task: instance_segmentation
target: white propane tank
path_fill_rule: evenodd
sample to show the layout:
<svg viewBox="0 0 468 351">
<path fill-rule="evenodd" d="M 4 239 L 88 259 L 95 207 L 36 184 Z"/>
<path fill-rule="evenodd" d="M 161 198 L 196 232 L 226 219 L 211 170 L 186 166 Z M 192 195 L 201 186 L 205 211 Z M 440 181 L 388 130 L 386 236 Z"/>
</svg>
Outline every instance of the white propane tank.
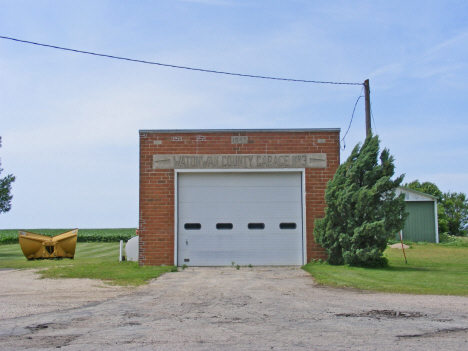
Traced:
<svg viewBox="0 0 468 351">
<path fill-rule="evenodd" d="M 139 236 L 136 236 L 127 241 L 125 248 L 125 252 L 127 261 L 137 261 L 138 263 L 139 257 Z"/>
</svg>

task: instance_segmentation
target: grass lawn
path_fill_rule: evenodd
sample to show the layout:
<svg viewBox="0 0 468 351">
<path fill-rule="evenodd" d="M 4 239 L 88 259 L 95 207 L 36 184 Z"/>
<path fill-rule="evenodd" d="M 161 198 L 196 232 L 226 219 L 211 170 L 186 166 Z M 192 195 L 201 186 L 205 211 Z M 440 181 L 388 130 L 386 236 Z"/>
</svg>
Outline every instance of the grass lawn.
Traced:
<svg viewBox="0 0 468 351">
<path fill-rule="evenodd" d="M 406 266 L 402 250 L 389 248 L 385 251 L 385 255 L 389 260 L 389 268 L 360 268 L 344 266 L 333 266 L 326 264 L 307 264 L 302 268 L 312 275 L 317 283 L 337 287 L 350 287 L 360 289 L 396 293 L 452 295 L 468 296 L 468 247 L 456 246 L 449 246 L 434 244 L 413 244 L 410 249 L 405 250 L 408 262 Z"/>
<path fill-rule="evenodd" d="M 22 269 L 26 268 L 37 269 L 43 269 L 39 272 L 46 278 L 82 278 L 101 279 L 111 284 L 136 286 L 144 284 L 149 280 L 158 277 L 164 273 L 176 270 L 176 267 L 170 266 L 140 266 L 135 262 L 118 262 L 119 250 L 119 243 L 77 243 L 75 259 L 42 260 L 37 260 L 29 261 L 24 257 L 19 244 L 0 245 L 0 268 L 17 268 Z"/>
</svg>

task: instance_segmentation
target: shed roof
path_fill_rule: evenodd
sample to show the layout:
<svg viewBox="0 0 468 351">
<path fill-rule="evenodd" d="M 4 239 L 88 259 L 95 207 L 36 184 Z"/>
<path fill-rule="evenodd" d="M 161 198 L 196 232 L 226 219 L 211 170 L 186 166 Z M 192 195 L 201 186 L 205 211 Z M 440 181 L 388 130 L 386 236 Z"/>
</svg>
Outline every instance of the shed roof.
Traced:
<svg viewBox="0 0 468 351">
<path fill-rule="evenodd" d="M 400 192 L 410 195 L 410 194 L 414 196 L 408 196 L 404 199 L 407 201 L 436 201 L 438 197 L 431 195 L 405 187 L 400 186 L 397 190 L 397 195 L 399 191 Z"/>
</svg>

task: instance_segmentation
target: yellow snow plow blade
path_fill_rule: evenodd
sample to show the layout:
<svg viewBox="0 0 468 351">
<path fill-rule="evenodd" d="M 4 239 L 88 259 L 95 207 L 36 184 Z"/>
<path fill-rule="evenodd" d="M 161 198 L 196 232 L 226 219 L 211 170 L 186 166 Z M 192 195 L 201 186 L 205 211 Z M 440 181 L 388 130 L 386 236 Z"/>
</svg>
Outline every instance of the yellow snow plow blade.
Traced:
<svg viewBox="0 0 468 351">
<path fill-rule="evenodd" d="M 60 258 L 74 258 L 77 239 L 78 229 L 76 229 L 51 237 L 25 231 L 19 231 L 19 241 L 22 251 L 26 258 L 30 260 L 33 259 Z"/>
</svg>

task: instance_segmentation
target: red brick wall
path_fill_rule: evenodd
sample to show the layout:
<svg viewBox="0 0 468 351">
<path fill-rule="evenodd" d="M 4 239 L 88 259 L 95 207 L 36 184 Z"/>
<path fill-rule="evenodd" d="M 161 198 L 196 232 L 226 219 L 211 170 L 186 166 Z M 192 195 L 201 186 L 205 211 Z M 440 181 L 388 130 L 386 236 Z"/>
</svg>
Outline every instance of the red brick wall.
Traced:
<svg viewBox="0 0 468 351">
<path fill-rule="evenodd" d="M 157 154 L 244 154 L 307 153 L 327 153 L 327 168 L 306 168 L 306 201 L 307 263 L 313 258 L 318 259 L 327 257 L 323 249 L 313 241 L 314 220 L 324 216 L 325 201 L 324 194 L 327 182 L 332 178 L 340 162 L 339 157 L 339 132 L 329 131 L 299 132 L 263 132 L 229 133 L 199 131 L 199 133 L 156 133 L 140 132 L 140 214 L 139 223 L 140 247 L 139 252 L 141 265 L 174 265 L 174 241 L 175 237 L 174 218 L 174 170 L 152 169 L 152 155 Z M 231 144 L 231 136 L 248 136 L 249 142 L 245 144 Z M 198 141 L 196 136 L 204 136 L 207 141 Z M 183 141 L 173 141 L 174 136 L 181 137 Z M 317 139 L 322 139 L 326 142 L 319 143 Z"/>
</svg>

